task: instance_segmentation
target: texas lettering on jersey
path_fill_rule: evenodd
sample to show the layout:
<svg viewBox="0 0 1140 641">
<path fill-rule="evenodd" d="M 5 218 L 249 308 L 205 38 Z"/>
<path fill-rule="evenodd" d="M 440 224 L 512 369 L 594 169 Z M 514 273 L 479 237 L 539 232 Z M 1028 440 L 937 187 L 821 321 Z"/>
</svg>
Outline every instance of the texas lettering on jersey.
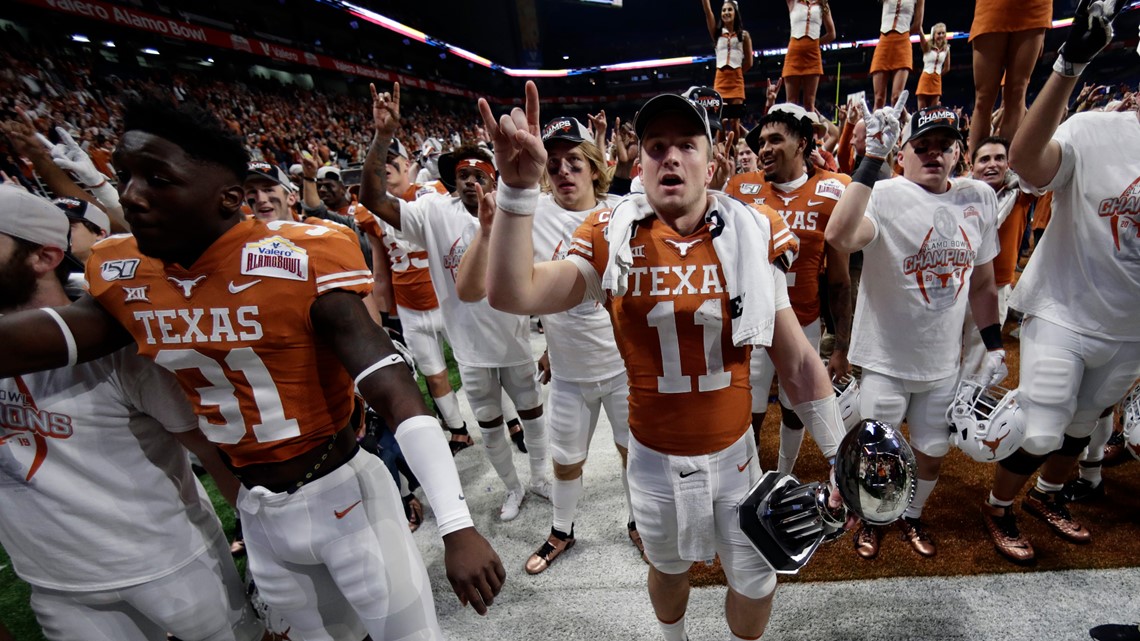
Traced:
<svg viewBox="0 0 1140 641">
<path fill-rule="evenodd" d="M 363 297 L 371 292 L 372 280 L 355 239 L 325 227 L 296 223 L 247 220 L 226 231 L 189 269 L 142 256 L 133 237 L 114 237 L 98 243 L 88 264 L 91 293 L 99 303 L 132 333 L 141 354 L 172 372 L 193 404 L 203 433 L 226 452 L 236 466 L 287 460 L 326 441 L 347 423 L 353 403 L 353 383 L 326 343 L 315 336 L 309 310 L 318 296 L 338 289 Z M 139 259 L 133 278 L 123 283 L 114 269 L 110 279 L 101 278 L 101 263 Z M 126 286 L 146 289 L 146 299 L 132 298 Z"/>
</svg>

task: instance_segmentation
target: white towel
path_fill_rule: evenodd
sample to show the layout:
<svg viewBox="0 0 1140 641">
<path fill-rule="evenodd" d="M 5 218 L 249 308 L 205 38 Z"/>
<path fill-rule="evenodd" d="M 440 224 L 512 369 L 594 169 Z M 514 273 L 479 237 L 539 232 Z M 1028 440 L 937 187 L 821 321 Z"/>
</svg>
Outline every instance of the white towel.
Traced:
<svg viewBox="0 0 1140 641">
<path fill-rule="evenodd" d="M 732 319 L 732 338 L 735 345 L 740 346 L 745 344 L 767 346 L 771 344 L 774 325 L 775 303 L 775 285 L 768 255 L 771 230 L 768 219 L 757 210 L 721 192 L 709 191 L 710 200 L 705 219 L 711 229 L 713 247 L 720 261 L 729 297 L 729 312 Z M 655 215 L 644 194 L 634 193 L 623 198 L 613 210 L 607 232 L 610 253 L 600 285 L 612 296 L 621 296 L 627 291 L 629 274 L 633 261 L 630 245 L 632 230 L 636 222 Z"/>
<path fill-rule="evenodd" d="M 669 472 L 672 481 L 678 528 L 678 549 L 681 560 L 697 562 L 711 562 L 716 554 L 716 537 L 711 472 L 708 455 L 695 456 L 668 456 Z"/>
</svg>

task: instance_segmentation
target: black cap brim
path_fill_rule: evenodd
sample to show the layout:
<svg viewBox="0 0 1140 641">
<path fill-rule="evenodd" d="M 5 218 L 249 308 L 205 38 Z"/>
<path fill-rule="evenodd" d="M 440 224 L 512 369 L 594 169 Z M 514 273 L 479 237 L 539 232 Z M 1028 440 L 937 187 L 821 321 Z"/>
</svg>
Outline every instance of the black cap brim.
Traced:
<svg viewBox="0 0 1140 641">
<path fill-rule="evenodd" d="M 653 120 L 666 113 L 679 113 L 690 118 L 700 127 L 711 142 L 713 138 L 711 128 L 707 114 L 703 108 L 694 104 L 682 96 L 675 94 L 662 94 L 648 100 L 637 113 L 634 124 L 635 133 L 639 138 L 643 138 L 645 130 Z"/>
</svg>

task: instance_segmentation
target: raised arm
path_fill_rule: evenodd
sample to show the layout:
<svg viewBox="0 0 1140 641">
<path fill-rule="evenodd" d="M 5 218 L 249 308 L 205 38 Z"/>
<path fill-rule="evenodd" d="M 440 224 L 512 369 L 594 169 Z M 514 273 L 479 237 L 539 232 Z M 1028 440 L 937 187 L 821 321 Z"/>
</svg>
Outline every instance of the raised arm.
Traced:
<svg viewBox="0 0 1140 641">
<path fill-rule="evenodd" d="M 476 302 L 486 297 L 486 281 L 491 229 L 496 207 L 494 192 L 484 193 L 481 185 L 476 185 L 479 201 L 478 213 L 480 224 L 480 229 L 461 259 L 456 275 L 456 289 L 461 302 Z"/>
<path fill-rule="evenodd" d="M 386 177 L 386 156 L 400 121 L 399 101 L 400 97 L 399 83 L 395 83 L 391 94 L 377 92 L 374 84 L 369 84 L 372 96 L 375 135 L 367 154 L 361 172 L 360 203 L 397 230 L 401 230 L 400 209 L 399 200 L 387 194 Z"/>
<path fill-rule="evenodd" d="M 922 26 L 924 21 L 924 10 L 925 0 L 916 0 L 915 9 L 910 31 L 911 34 L 922 34 L 924 30 Z"/>
<path fill-rule="evenodd" d="M 539 95 L 534 83 L 530 80 L 526 84 L 525 112 L 517 107 L 496 121 L 486 100 L 480 99 L 478 105 L 486 129 L 494 141 L 495 157 L 500 176 L 496 211 L 491 232 L 487 278 L 487 293 L 490 304 L 497 309 L 516 314 L 543 314 L 566 310 L 582 302 L 586 291 L 586 280 L 573 262 L 566 260 L 552 261 L 536 265 L 533 260 L 533 218 L 539 194 L 539 181 L 545 166 L 547 155 L 539 136 Z"/>
<path fill-rule="evenodd" d="M 716 18 L 714 14 L 709 0 L 701 0 L 705 17 L 707 29 L 711 39 L 715 42 L 719 35 L 716 31 Z"/>
<path fill-rule="evenodd" d="M 3 315 L 0 319 L 0 344 L 4 345 L 3 356 L 0 360 L 0 378 L 57 368 L 91 360 L 111 353 L 131 343 L 131 337 L 124 328 L 87 294 L 71 305 L 55 308 L 50 312 L 42 310 L 31 310 Z"/>
</svg>

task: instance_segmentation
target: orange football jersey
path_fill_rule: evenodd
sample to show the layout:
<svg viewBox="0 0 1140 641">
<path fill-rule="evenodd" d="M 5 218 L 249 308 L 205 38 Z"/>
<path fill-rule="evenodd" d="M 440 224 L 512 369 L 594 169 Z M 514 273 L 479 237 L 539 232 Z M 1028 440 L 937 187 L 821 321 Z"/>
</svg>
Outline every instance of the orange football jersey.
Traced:
<svg viewBox="0 0 1140 641">
<path fill-rule="evenodd" d="M 371 292 L 372 280 L 356 241 L 325 227 L 283 221 L 267 223 L 251 220 L 239 223 L 224 234 L 188 269 L 141 255 L 134 237 L 115 236 L 96 244 L 86 269 L 91 295 L 135 337 L 140 353 L 173 372 L 194 406 L 203 433 L 229 456 L 236 466 L 288 460 L 326 441 L 347 423 L 353 407 L 353 382 L 329 346 L 315 336 L 309 311 L 316 298 L 329 290 L 345 290 L 364 297 Z"/>
<path fill-rule="evenodd" d="M 739 439 L 751 424 L 751 394 L 749 382 L 750 347 L 733 345 L 729 298 L 719 259 L 714 250 L 708 226 L 685 238 L 654 216 L 635 225 L 630 245 L 633 258 L 627 293 L 607 301 L 616 340 L 628 372 L 630 429 L 637 440 L 659 452 L 676 455 L 700 455 L 724 449 Z M 610 211 L 593 212 L 576 231 L 570 253 L 591 262 L 600 277 L 604 273 L 609 249 L 606 234 Z M 770 245 L 770 256 L 782 252 Z"/>
<path fill-rule="evenodd" d="M 766 181 L 762 172 L 751 172 L 734 176 L 725 191 L 746 203 L 770 207 L 779 213 L 790 230 L 798 239 L 799 253 L 788 274 L 789 299 L 801 325 L 807 325 L 819 317 L 821 308 L 819 284 L 819 275 L 824 267 L 825 251 L 824 231 L 833 209 L 850 181 L 848 176 L 817 169 L 800 188 L 787 192 L 779 191 Z"/>
<path fill-rule="evenodd" d="M 386 251 L 389 259 L 394 298 L 398 306 L 417 311 L 428 311 L 439 307 L 428 267 L 428 253 L 422 249 L 416 249 L 403 239 L 397 240 L 388 225 L 384 225 L 380 219 L 363 207 L 358 207 L 355 212 L 356 225 L 371 237 L 379 239 Z M 447 193 L 441 186 L 439 193 Z"/>
</svg>

